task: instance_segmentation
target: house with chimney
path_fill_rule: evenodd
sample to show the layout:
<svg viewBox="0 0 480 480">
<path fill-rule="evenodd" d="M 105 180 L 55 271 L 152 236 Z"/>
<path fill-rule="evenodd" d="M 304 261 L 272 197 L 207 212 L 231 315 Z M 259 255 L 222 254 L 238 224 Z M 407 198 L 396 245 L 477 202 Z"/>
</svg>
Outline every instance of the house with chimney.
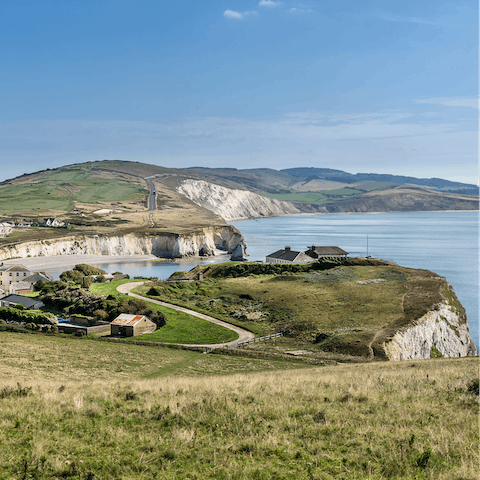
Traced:
<svg viewBox="0 0 480 480">
<path fill-rule="evenodd" d="M 307 263 L 315 260 L 311 257 L 302 252 L 292 250 L 290 246 L 285 246 L 285 248 L 277 251 L 271 254 L 266 256 L 266 263 Z"/>
</svg>

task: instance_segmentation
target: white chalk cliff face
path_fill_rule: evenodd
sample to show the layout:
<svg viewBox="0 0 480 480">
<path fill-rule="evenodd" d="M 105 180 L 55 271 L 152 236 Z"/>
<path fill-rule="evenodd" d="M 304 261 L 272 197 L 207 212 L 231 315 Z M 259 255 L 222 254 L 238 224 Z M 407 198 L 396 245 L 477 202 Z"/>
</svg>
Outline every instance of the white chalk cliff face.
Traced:
<svg viewBox="0 0 480 480">
<path fill-rule="evenodd" d="M 212 211 L 221 216 L 228 221 L 274 216 L 298 214 L 303 212 L 292 203 L 269 198 L 247 191 L 231 189 L 204 181 L 187 179 L 177 188 L 178 192 L 184 195 L 198 205 Z"/>
<path fill-rule="evenodd" d="M 445 358 L 460 357 L 471 355 L 476 355 L 476 347 L 469 335 L 467 325 L 452 306 L 447 301 L 437 305 L 435 310 L 431 310 L 411 325 L 396 333 L 390 341 L 386 342 L 384 346 L 387 357 L 391 360 L 404 360 L 427 359 L 432 357 L 432 348 L 438 350 Z"/>
<path fill-rule="evenodd" d="M 245 249 L 245 242 L 240 232 L 231 226 L 222 226 L 218 227 L 208 227 L 199 232 L 186 235 L 169 234 L 161 235 L 130 234 L 119 236 L 73 236 L 56 239 L 21 243 L 0 248 L 0 260 L 16 257 L 66 255 L 80 254 L 93 255 L 123 255 L 150 254 L 166 258 L 180 258 L 192 256 L 214 255 L 221 253 L 233 253 L 240 244 Z"/>
</svg>

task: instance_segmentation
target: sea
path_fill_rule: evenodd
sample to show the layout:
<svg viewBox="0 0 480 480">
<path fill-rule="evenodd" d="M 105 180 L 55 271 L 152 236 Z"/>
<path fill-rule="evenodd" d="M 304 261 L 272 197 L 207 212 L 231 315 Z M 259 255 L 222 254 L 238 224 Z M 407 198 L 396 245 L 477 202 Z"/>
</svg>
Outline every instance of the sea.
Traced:
<svg viewBox="0 0 480 480">
<path fill-rule="evenodd" d="M 426 269 L 446 278 L 453 286 L 455 292 L 467 313 L 470 334 L 478 349 L 479 343 L 479 212 L 390 212 L 375 214 L 342 214 L 286 216 L 231 222 L 242 234 L 246 241 L 249 260 L 264 260 L 267 255 L 288 245 L 294 250 L 303 251 L 309 246 L 337 246 L 347 251 L 349 255 L 363 257 L 370 256 L 391 261 L 406 267 Z M 165 279 L 178 270 L 189 270 L 199 264 L 216 263 L 229 260 L 228 255 L 201 260 L 174 262 L 117 262 L 99 265 L 109 273 L 121 271 L 132 276 L 145 276 Z"/>
</svg>

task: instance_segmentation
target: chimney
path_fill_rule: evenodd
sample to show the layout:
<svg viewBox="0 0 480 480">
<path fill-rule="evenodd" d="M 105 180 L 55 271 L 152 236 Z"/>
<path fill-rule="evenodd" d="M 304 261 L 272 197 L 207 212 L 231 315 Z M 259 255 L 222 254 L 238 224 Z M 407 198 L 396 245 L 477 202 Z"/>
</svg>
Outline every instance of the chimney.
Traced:
<svg viewBox="0 0 480 480">
<path fill-rule="evenodd" d="M 290 251 L 291 250 L 291 246 L 285 246 L 285 251 Z"/>
</svg>

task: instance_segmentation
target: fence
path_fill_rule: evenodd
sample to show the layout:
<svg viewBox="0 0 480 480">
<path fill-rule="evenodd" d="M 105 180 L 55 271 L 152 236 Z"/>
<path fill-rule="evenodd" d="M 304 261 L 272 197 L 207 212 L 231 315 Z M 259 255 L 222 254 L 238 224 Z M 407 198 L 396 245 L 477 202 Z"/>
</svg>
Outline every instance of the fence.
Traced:
<svg viewBox="0 0 480 480">
<path fill-rule="evenodd" d="M 277 338 L 283 336 L 283 333 L 277 333 L 273 334 L 244 341 L 237 344 L 236 343 L 236 347 L 239 347 L 247 344 L 260 342 L 263 341 L 272 339 Z"/>
</svg>

